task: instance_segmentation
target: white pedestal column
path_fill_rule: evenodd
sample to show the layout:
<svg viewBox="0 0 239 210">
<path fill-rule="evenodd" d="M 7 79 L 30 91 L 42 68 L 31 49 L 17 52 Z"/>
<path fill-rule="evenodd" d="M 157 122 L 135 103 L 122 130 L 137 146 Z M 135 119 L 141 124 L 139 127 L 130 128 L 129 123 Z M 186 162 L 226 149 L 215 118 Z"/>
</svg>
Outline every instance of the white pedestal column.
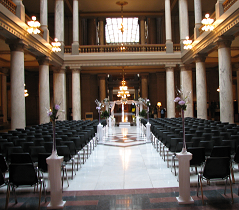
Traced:
<svg viewBox="0 0 239 210">
<path fill-rule="evenodd" d="M 181 68 L 180 73 L 180 85 L 184 93 L 184 94 L 188 95 L 187 111 L 186 109 L 185 113 L 185 117 L 193 117 L 193 91 L 192 78 L 192 74 L 191 65 L 181 65 L 180 68 Z"/>
<path fill-rule="evenodd" d="M 173 53 L 173 44 L 172 40 L 171 23 L 171 11 L 170 0 L 165 0 L 165 19 L 166 35 L 166 53 Z"/>
<path fill-rule="evenodd" d="M 231 54 L 231 50 L 230 48 L 233 37 L 229 36 L 230 37 L 219 37 L 218 42 L 217 40 L 218 46 L 218 56 L 219 68 L 219 72 L 220 100 L 220 121 L 225 122 L 234 123 L 234 118 L 233 99 L 232 78 Z"/>
<path fill-rule="evenodd" d="M 151 131 L 150 130 L 151 124 L 148 122 L 146 125 L 146 142 L 151 142 Z"/>
<path fill-rule="evenodd" d="M 54 105 L 56 104 L 60 104 L 60 109 L 61 113 L 59 113 L 59 117 L 58 120 L 65 120 L 67 119 L 66 100 L 66 76 L 65 69 L 59 69 L 55 68 L 53 72 L 53 85 L 54 101 Z"/>
<path fill-rule="evenodd" d="M 72 106 L 73 116 L 73 120 L 81 120 L 81 100 L 80 83 L 80 70 L 78 69 L 73 69 L 72 72 Z"/>
<path fill-rule="evenodd" d="M 103 126 L 100 122 L 97 127 L 97 133 L 99 141 L 98 143 L 102 143 L 103 141 Z"/>
<path fill-rule="evenodd" d="M 189 204 L 194 203 L 194 201 L 190 195 L 190 161 L 192 158 L 192 154 L 187 152 L 188 153 L 177 153 L 176 156 L 178 158 L 179 164 L 179 197 L 177 197 L 178 203 L 181 204 Z"/>
<path fill-rule="evenodd" d="M 170 118 L 174 118 L 175 116 L 175 103 L 174 101 L 175 97 L 174 80 L 174 68 L 172 67 L 166 67 L 166 82 L 167 98 L 167 117 Z"/>
<path fill-rule="evenodd" d="M 200 36 L 199 28 L 201 27 L 202 13 L 201 0 L 194 0 L 194 6 L 195 20 L 194 35 L 194 40 L 198 39 L 196 38 Z"/>
<path fill-rule="evenodd" d="M 61 44 L 61 52 L 60 52 L 63 56 L 64 52 L 64 0 L 55 0 L 55 36 Z"/>
<path fill-rule="evenodd" d="M 62 200 L 62 192 L 61 173 L 61 164 L 63 160 L 63 156 L 57 156 L 57 152 L 53 152 L 51 156 L 46 159 L 48 166 L 48 170 L 50 185 L 51 200 L 47 207 L 47 209 L 63 209 L 66 202 Z"/>
<path fill-rule="evenodd" d="M 206 119 L 207 119 L 207 96 L 206 77 L 206 72 L 205 63 L 206 55 L 198 55 L 195 57 L 196 65 L 196 88 L 197 106 L 197 118 Z"/>
<path fill-rule="evenodd" d="M 50 94 L 49 75 L 49 59 L 45 57 L 38 59 L 39 65 L 39 120 L 40 122 L 38 123 L 42 124 L 50 122 L 50 118 L 48 117 L 45 110 L 50 108 Z"/>
<path fill-rule="evenodd" d="M 11 67 L 10 71 L 11 87 L 11 129 L 14 130 L 17 128 L 25 128 L 26 124 L 25 104 L 24 89 L 24 78 L 25 74 L 24 69 L 24 41 L 22 40 L 7 40 L 6 43 L 10 45 L 9 46 L 11 51 Z"/>
<path fill-rule="evenodd" d="M 40 19 L 41 27 L 44 32 L 43 34 L 43 38 L 48 42 L 49 42 L 49 37 L 48 22 L 48 0 L 40 0 Z"/>
<path fill-rule="evenodd" d="M 79 6 L 78 0 L 73 0 L 73 36 L 72 51 L 72 55 L 78 55 L 79 53 L 79 8 L 78 4 Z"/>
</svg>

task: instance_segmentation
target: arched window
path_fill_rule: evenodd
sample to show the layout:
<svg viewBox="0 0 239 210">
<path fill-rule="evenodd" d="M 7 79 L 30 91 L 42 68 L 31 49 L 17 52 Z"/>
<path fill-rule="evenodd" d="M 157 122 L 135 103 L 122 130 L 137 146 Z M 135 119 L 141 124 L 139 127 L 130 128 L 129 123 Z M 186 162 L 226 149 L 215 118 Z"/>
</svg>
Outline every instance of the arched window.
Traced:
<svg viewBox="0 0 239 210">
<path fill-rule="evenodd" d="M 123 43 L 128 44 L 138 44 L 139 42 L 139 27 L 138 18 L 123 18 L 123 34 L 121 29 L 122 27 L 122 18 L 106 18 L 105 32 L 106 34 L 106 44 L 119 44 Z"/>
</svg>

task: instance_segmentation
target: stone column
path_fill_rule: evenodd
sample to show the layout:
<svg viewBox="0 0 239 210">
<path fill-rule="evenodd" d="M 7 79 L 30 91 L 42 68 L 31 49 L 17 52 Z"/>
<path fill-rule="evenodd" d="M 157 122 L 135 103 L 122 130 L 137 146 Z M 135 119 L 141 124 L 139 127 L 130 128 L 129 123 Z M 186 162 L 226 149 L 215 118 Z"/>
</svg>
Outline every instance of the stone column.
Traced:
<svg viewBox="0 0 239 210">
<path fill-rule="evenodd" d="M 81 120 L 81 96 L 80 79 L 80 69 L 73 69 L 72 72 L 72 104 L 73 120 Z"/>
<path fill-rule="evenodd" d="M 105 31 L 105 23 L 104 25 L 105 19 L 104 18 L 100 18 L 99 21 L 99 43 L 100 45 L 104 45 L 105 43 L 105 35 L 104 37 Z"/>
<path fill-rule="evenodd" d="M 199 54 L 195 56 L 196 68 L 196 89 L 197 107 L 197 118 L 206 119 L 207 119 L 207 96 L 206 77 L 206 73 L 205 62 L 206 56 L 205 54 L 201 55 Z"/>
<path fill-rule="evenodd" d="M 171 23 L 171 15 L 170 0 L 165 0 L 165 19 L 166 35 L 166 53 L 173 53 L 173 44 L 172 40 Z"/>
<path fill-rule="evenodd" d="M 55 36 L 61 44 L 61 54 L 64 54 L 64 0 L 55 0 Z"/>
<path fill-rule="evenodd" d="M 180 37 L 181 51 L 183 48 L 183 42 L 188 35 L 189 37 L 189 24 L 188 11 L 188 7 L 187 0 L 179 0 L 179 17 L 180 33 Z"/>
<path fill-rule="evenodd" d="M 6 43 L 10 45 L 9 46 L 11 51 L 11 67 L 10 71 L 11 91 L 11 129 L 14 130 L 17 128 L 25 128 L 26 124 L 25 104 L 24 89 L 24 57 L 24 48 L 25 44 L 23 40 L 19 40 L 15 39 L 16 40 L 6 40 Z"/>
<path fill-rule="evenodd" d="M 49 44 L 49 37 L 48 22 L 48 0 L 40 0 L 40 17 L 41 29 L 45 32 L 43 33 L 43 37 Z"/>
<path fill-rule="evenodd" d="M 92 18 L 90 19 L 88 19 L 87 22 L 87 44 L 90 45 L 96 45 L 96 20 Z"/>
<path fill-rule="evenodd" d="M 225 0 L 217 0 L 217 3 L 215 5 L 216 19 L 217 20 L 224 12 L 223 4 Z"/>
<path fill-rule="evenodd" d="M 234 64 L 235 69 L 236 67 L 236 71 L 237 75 L 236 74 L 237 77 L 237 95 L 238 109 L 238 114 L 239 112 L 239 64 L 237 63 L 238 64 Z"/>
<path fill-rule="evenodd" d="M 194 0 L 194 6 L 195 20 L 194 35 L 194 40 L 198 39 L 196 38 L 199 37 L 200 33 L 199 32 L 199 28 L 200 28 L 202 24 L 201 25 L 202 17 L 202 13 L 201 0 Z"/>
<path fill-rule="evenodd" d="M 174 67 L 170 66 L 165 66 L 166 70 L 166 86 L 167 94 L 166 92 L 167 100 L 167 117 L 170 118 L 174 118 L 175 116 L 175 101 L 174 103 L 175 96 L 174 79 Z"/>
<path fill-rule="evenodd" d="M 100 101 L 103 101 L 106 97 L 106 86 L 105 82 L 106 74 L 100 74 L 98 75 L 99 77 L 99 91 Z"/>
<path fill-rule="evenodd" d="M 112 101 L 113 101 L 113 87 L 110 87 L 109 90 L 109 100 Z"/>
<path fill-rule="evenodd" d="M 193 93 L 192 76 L 192 72 L 191 65 L 181 65 L 180 68 L 180 84 L 182 91 L 183 89 L 184 97 L 187 96 L 188 96 L 187 110 L 184 112 L 184 116 L 187 117 L 193 117 Z"/>
<path fill-rule="evenodd" d="M 217 42 L 218 46 L 218 53 L 219 73 L 219 84 L 220 90 L 219 94 L 220 98 L 220 121 L 225 122 L 234 123 L 234 118 L 233 99 L 232 78 L 231 54 L 231 49 L 230 49 L 233 38 L 232 36 L 227 36 L 229 37 L 220 36 L 222 37 L 219 37 Z"/>
<path fill-rule="evenodd" d="M 135 87 L 135 99 L 137 102 L 138 98 L 138 87 Z"/>
<path fill-rule="evenodd" d="M 148 18 L 148 42 L 146 43 L 151 44 L 156 44 L 157 41 L 155 40 L 157 40 L 156 35 L 157 28 L 156 27 L 156 19 L 152 17 L 150 18 Z"/>
<path fill-rule="evenodd" d="M 142 87 L 141 94 L 141 98 L 148 98 L 148 75 L 146 72 L 145 74 L 141 74 L 141 89 Z"/>
<path fill-rule="evenodd" d="M 42 58 L 38 58 L 39 68 L 39 123 L 42 124 L 50 122 L 50 118 L 48 117 L 46 109 L 50 109 L 50 94 L 49 75 L 49 58 L 47 57 L 40 57 Z"/>
<path fill-rule="evenodd" d="M 141 44 L 145 44 L 145 17 L 139 17 L 140 23 L 140 42 Z"/>
<path fill-rule="evenodd" d="M 65 120 L 67 119 L 67 115 L 66 98 L 66 72 L 65 68 L 54 68 L 53 71 L 53 87 L 54 101 L 54 105 L 56 104 L 60 104 L 60 109 L 59 116 L 58 120 Z"/>
<path fill-rule="evenodd" d="M 79 53 L 79 13 L 78 0 L 73 0 L 73 36 L 72 51 L 72 55 L 78 55 Z"/>
<path fill-rule="evenodd" d="M 1 94 L 2 92 L 2 102 L 3 118 L 3 123 L 7 123 L 8 122 L 7 117 L 7 79 L 8 69 L 4 68 L 0 71 L 3 73 L 2 76 L 1 80 L 2 84 L 1 84 L 2 89 Z"/>
<path fill-rule="evenodd" d="M 16 16 L 25 23 L 25 7 L 22 3 L 22 0 L 12 0 L 16 5 L 17 6 L 16 9 Z"/>
</svg>

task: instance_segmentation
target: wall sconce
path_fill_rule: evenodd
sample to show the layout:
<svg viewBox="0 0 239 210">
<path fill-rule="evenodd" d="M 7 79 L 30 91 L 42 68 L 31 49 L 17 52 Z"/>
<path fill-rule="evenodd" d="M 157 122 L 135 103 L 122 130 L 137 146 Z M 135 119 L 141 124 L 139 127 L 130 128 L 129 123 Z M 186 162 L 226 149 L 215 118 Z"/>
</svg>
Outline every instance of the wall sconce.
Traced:
<svg viewBox="0 0 239 210">
<path fill-rule="evenodd" d="M 28 21 L 27 23 L 29 26 L 28 30 L 27 28 L 28 33 L 33 34 L 39 34 L 40 32 L 40 30 L 38 29 L 41 25 L 37 20 L 36 22 L 36 17 L 34 16 L 32 16 L 32 21 Z"/>
<path fill-rule="evenodd" d="M 218 87 L 217 92 L 220 92 L 220 85 L 219 88 Z"/>
<path fill-rule="evenodd" d="M 206 14 L 205 17 L 201 22 L 204 26 L 202 28 L 203 31 L 211 31 L 215 28 L 214 27 L 212 24 L 214 21 L 214 19 L 209 18 L 209 14 Z"/>
<path fill-rule="evenodd" d="M 28 90 L 26 89 L 26 85 L 24 84 L 25 89 L 24 90 L 24 95 L 25 97 L 29 96 Z"/>
<path fill-rule="evenodd" d="M 61 47 L 60 49 L 61 43 L 57 41 L 59 40 L 56 38 L 53 40 L 56 41 L 51 43 L 52 47 L 52 50 L 53 52 L 57 52 L 61 51 Z"/>
<path fill-rule="evenodd" d="M 160 108 L 162 104 L 160 103 L 162 102 L 157 102 L 158 109 L 159 108 Z"/>
<path fill-rule="evenodd" d="M 189 40 L 189 38 L 187 35 L 186 40 L 183 41 L 184 47 L 184 49 L 189 50 L 187 49 L 192 49 L 192 40 Z"/>
</svg>

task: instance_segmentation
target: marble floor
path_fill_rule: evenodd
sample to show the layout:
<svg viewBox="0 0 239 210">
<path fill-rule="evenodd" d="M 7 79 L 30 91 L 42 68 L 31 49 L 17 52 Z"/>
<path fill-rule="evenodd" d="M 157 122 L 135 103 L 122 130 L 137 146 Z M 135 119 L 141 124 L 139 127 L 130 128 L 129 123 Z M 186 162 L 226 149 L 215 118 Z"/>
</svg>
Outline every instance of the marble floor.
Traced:
<svg viewBox="0 0 239 210">
<path fill-rule="evenodd" d="M 66 202 L 64 209 L 70 210 L 73 209 L 87 210 L 96 209 L 102 210 L 151 209 L 231 209 L 239 209 L 239 197 L 237 193 L 239 176 L 238 172 L 235 174 L 236 184 L 233 185 L 234 204 L 231 204 L 230 190 L 228 186 L 226 195 L 223 194 L 223 185 L 211 184 L 211 186 L 205 186 L 204 191 L 204 196 L 205 204 L 203 205 L 200 197 L 196 197 L 196 188 L 197 176 L 192 169 L 190 178 L 191 190 L 191 195 L 195 202 L 190 205 L 179 205 L 175 199 L 179 195 L 179 191 L 177 177 L 171 171 L 171 167 L 167 168 L 167 163 L 162 158 L 151 143 L 147 143 L 145 136 L 136 126 L 131 126 L 127 127 L 116 127 L 107 131 L 102 141 L 97 146 L 86 161 L 71 180 L 70 164 L 68 168 L 69 188 L 64 180 L 63 194 L 63 198 Z M 17 189 L 18 204 L 14 204 L 14 197 L 11 195 L 8 209 L 19 209 L 30 210 L 38 208 L 38 193 L 33 193 L 33 189 L 23 188 L 25 189 Z M 4 209 L 6 186 L 0 189 L 0 209 Z M 45 204 L 43 196 L 40 209 L 45 210 L 50 200 L 50 195 L 48 191 L 47 196 L 47 201 Z M 47 173 L 45 175 L 47 184 Z"/>
</svg>

